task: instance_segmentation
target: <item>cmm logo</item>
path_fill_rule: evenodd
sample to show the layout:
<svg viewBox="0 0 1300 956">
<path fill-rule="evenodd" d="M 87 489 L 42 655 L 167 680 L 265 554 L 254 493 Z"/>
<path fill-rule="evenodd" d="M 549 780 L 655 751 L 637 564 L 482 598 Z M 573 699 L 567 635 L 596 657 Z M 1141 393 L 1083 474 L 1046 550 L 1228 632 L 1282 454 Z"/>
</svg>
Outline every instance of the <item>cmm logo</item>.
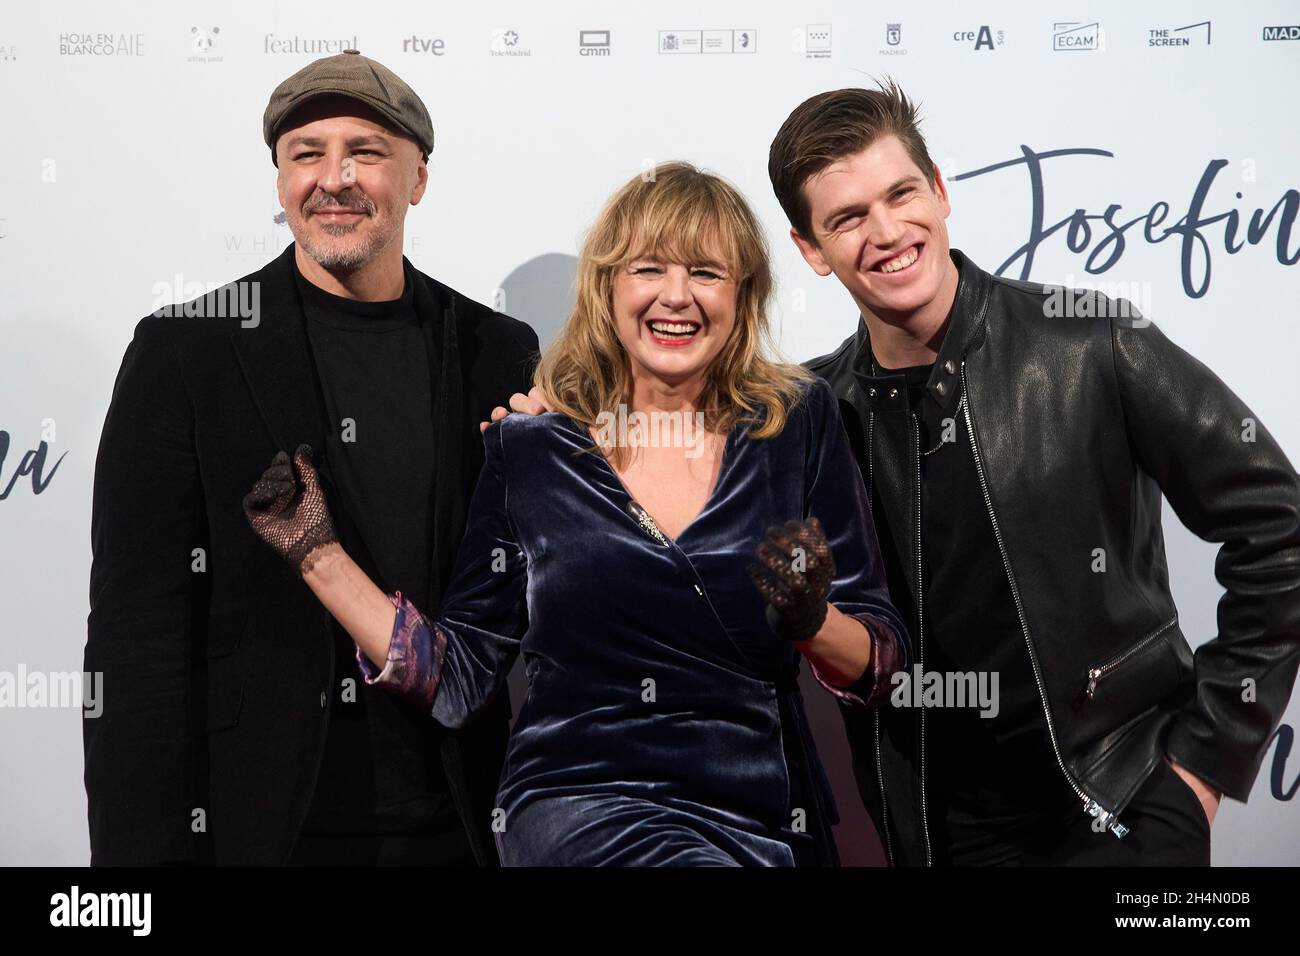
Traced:
<svg viewBox="0 0 1300 956">
<path fill-rule="evenodd" d="M 586 57 L 597 56 L 606 57 L 611 54 L 611 32 L 607 30 L 579 30 L 579 55 Z"/>
</svg>

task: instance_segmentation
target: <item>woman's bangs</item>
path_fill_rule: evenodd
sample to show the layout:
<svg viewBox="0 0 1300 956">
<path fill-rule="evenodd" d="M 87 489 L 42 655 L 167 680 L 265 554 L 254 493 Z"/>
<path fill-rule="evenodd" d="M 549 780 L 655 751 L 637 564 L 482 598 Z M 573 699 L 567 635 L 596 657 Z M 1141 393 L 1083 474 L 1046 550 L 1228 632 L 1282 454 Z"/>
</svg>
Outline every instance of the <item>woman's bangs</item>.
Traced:
<svg viewBox="0 0 1300 956">
<path fill-rule="evenodd" d="M 636 235 L 629 238 L 623 260 L 628 261 L 643 256 L 688 266 L 717 264 L 738 280 L 746 272 L 746 264 L 738 252 L 742 245 L 736 234 L 736 224 L 731 222 L 711 195 L 706 203 L 698 196 L 677 196 L 666 202 L 651 202 L 635 220 L 639 225 Z"/>
</svg>

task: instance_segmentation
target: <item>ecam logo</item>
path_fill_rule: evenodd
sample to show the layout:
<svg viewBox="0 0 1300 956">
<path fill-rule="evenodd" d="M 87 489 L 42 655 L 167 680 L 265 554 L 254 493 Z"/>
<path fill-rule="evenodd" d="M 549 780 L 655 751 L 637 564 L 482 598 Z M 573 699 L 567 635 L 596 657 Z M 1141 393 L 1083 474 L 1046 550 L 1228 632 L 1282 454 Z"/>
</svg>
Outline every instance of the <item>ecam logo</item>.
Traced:
<svg viewBox="0 0 1300 956">
<path fill-rule="evenodd" d="M 1075 52 L 1096 52 L 1105 49 L 1104 34 L 1098 21 L 1087 23 L 1070 21 L 1053 23 L 1052 47 L 1054 51 Z"/>
</svg>

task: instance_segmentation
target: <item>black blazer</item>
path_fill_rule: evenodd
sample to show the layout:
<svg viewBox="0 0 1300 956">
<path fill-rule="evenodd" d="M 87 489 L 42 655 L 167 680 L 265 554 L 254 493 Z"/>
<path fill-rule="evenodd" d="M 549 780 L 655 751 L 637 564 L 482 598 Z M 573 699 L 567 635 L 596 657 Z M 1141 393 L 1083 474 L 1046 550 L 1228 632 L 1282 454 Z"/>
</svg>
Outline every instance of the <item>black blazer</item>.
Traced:
<svg viewBox="0 0 1300 956">
<path fill-rule="evenodd" d="M 279 865 L 288 859 L 313 795 L 336 677 L 329 615 L 295 573 L 251 531 L 240 502 L 279 448 L 291 452 L 303 441 L 323 450 L 334 429 L 327 423 L 293 273 L 291 244 L 277 259 L 234 284 L 138 324 L 117 376 L 96 462 L 91 530 L 93 554 L 85 670 L 103 673 L 105 703 L 101 716 L 82 721 L 92 864 L 206 863 Z M 433 390 L 437 436 L 430 607 L 439 607 L 484 457 L 478 423 L 515 391 L 527 391 L 537 354 L 537 336 L 527 325 L 474 302 L 417 271 L 415 302 L 434 361 Z M 443 736 L 442 757 L 451 790 L 481 865 L 497 863 L 490 822 L 508 731 L 510 704 L 504 692 L 479 721 Z M 327 456 L 320 466 L 326 493 L 336 487 Z M 240 301 L 258 306 L 250 319 L 230 307 Z M 351 520 L 332 495 L 336 521 Z"/>
</svg>

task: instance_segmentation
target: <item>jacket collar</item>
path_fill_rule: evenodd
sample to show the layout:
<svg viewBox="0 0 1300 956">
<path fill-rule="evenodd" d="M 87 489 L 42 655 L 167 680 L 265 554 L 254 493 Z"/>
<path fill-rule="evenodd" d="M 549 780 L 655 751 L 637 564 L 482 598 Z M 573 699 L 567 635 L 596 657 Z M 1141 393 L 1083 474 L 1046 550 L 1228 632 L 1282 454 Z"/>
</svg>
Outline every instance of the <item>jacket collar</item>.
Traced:
<svg viewBox="0 0 1300 956">
<path fill-rule="evenodd" d="M 310 356 L 301 301 L 293 276 L 295 245 L 291 242 L 280 255 L 244 281 L 259 283 L 260 311 L 255 325 L 238 329 L 229 336 L 254 400 L 276 448 L 292 454 L 298 443 L 307 442 L 318 448 L 326 427 L 323 406 L 317 400 L 316 376 Z"/>
<path fill-rule="evenodd" d="M 291 454 L 301 442 L 311 444 L 324 482 L 337 488 L 336 477 L 323 453 L 331 430 L 308 338 L 304 312 L 294 273 L 295 244 L 291 243 L 279 256 L 244 281 L 260 282 L 260 311 L 257 325 L 233 331 L 231 341 L 253 399 L 275 447 Z M 434 554 L 430 582 L 430 605 L 436 607 L 460 534 L 461 488 L 464 453 L 460 437 L 465 431 L 461 366 L 457 335 L 456 294 L 404 262 L 415 283 L 414 305 L 423 331 L 430 362 L 436 463 L 433 526 Z"/>
<path fill-rule="evenodd" d="M 276 447 L 291 453 L 299 442 L 316 440 L 327 427 L 308 340 L 302 303 L 294 276 L 295 244 L 290 243 L 278 257 L 244 281 L 259 282 L 260 312 L 257 325 L 236 330 L 230 337 L 256 404 Z M 442 372 L 442 381 L 435 389 L 435 402 L 459 384 L 459 358 L 456 346 L 455 295 L 407 264 L 407 274 L 415 278 L 414 305 L 429 342 L 433 368 Z"/>
<path fill-rule="evenodd" d="M 958 270 L 958 283 L 944 338 L 926 387 L 930 395 L 945 412 L 953 411 L 959 390 L 959 372 L 966 354 L 982 341 L 991 288 L 991 278 L 959 250 L 951 249 L 950 255 Z M 909 407 L 905 376 L 890 372 L 879 375 L 871 375 L 872 359 L 870 339 L 866 321 L 860 316 L 852 347 L 853 372 L 863 399 L 870 411 L 907 411 Z"/>
</svg>

